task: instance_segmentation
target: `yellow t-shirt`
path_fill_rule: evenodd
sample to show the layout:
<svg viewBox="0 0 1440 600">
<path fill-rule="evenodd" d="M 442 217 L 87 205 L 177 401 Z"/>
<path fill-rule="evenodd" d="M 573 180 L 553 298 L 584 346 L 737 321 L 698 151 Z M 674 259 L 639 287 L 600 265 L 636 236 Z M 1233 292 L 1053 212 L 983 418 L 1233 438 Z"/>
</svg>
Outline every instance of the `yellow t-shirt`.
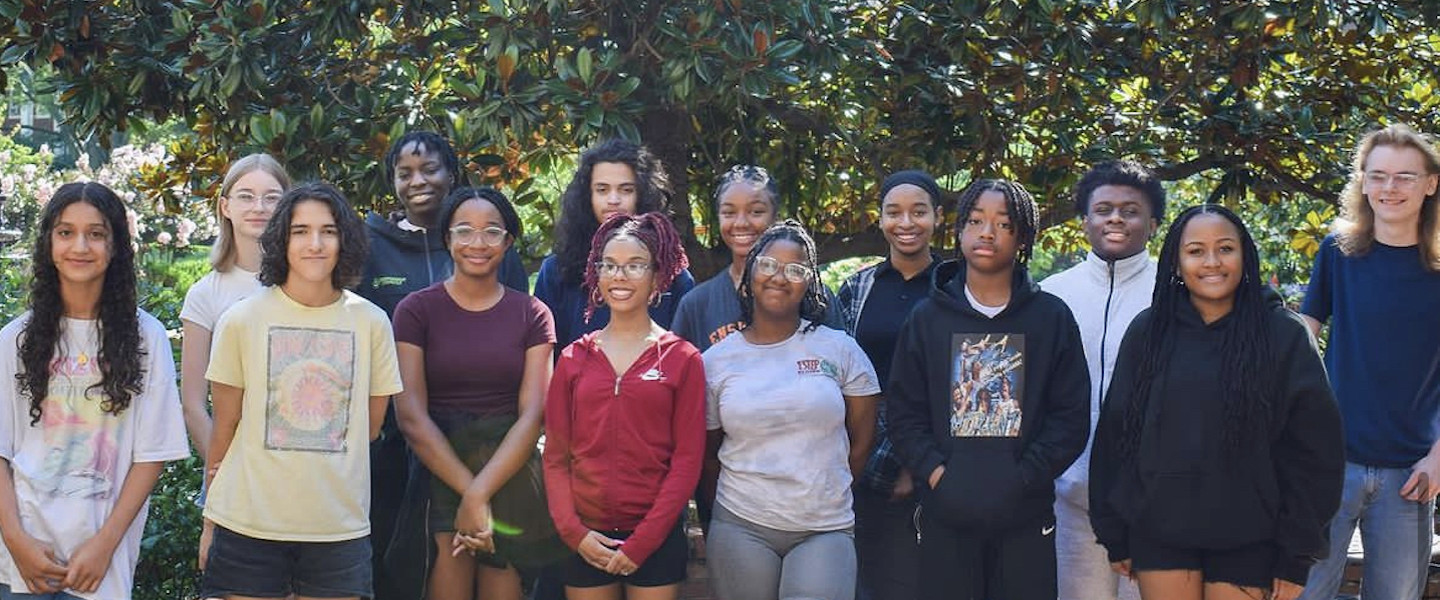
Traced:
<svg viewBox="0 0 1440 600">
<path fill-rule="evenodd" d="M 383 310 L 348 290 L 334 303 L 321 307 L 302 306 L 276 287 L 266 287 L 226 310 L 216 326 L 207 380 L 244 389 L 240 420 L 233 440 L 209 489 L 204 515 L 225 528 L 253 538 L 279 541 L 328 542 L 356 539 L 369 534 L 370 475 L 369 464 L 369 397 L 393 395 L 402 390 L 391 326 Z"/>
</svg>

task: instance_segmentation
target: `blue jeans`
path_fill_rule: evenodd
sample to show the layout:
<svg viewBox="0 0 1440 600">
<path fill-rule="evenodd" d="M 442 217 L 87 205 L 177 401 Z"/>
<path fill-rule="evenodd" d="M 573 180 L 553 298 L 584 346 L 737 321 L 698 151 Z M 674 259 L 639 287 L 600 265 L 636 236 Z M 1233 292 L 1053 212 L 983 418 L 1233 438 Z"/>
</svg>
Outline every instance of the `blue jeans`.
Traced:
<svg viewBox="0 0 1440 600">
<path fill-rule="evenodd" d="M 25 592 L 14 592 L 9 585 L 0 584 L 0 600 L 83 600 L 78 597 L 64 592 L 60 592 L 44 594 L 32 594 Z M 29 589 L 22 586 L 22 589 Z"/>
<path fill-rule="evenodd" d="M 1434 502 L 1417 503 L 1403 499 L 1398 492 L 1411 474 L 1411 469 L 1370 467 L 1347 462 L 1344 488 L 1341 505 L 1331 524 L 1329 557 L 1312 567 L 1301 600 L 1333 600 L 1341 583 L 1349 544 L 1358 522 L 1364 550 L 1364 567 L 1361 597 L 1391 600 L 1419 600 L 1426 579 L 1433 534 Z"/>
</svg>

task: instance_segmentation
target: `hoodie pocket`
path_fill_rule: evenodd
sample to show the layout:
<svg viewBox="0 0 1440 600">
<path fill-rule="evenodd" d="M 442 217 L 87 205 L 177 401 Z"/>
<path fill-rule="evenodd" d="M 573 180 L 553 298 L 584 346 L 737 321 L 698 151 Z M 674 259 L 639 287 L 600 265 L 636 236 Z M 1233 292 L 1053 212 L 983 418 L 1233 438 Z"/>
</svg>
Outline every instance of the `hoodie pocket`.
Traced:
<svg viewBox="0 0 1440 600">
<path fill-rule="evenodd" d="M 926 511 L 929 516 L 949 526 L 962 529 L 1001 529 L 1020 519 L 1024 487 L 1019 465 L 1008 448 L 981 452 L 953 452 L 945 464 L 945 471 L 936 489 L 929 494 Z"/>
<path fill-rule="evenodd" d="M 1273 505 L 1265 500 L 1255 484 L 1243 478 L 1230 477 L 1223 474 L 1192 473 L 1162 473 L 1151 476 L 1146 485 L 1146 493 L 1137 524 L 1150 532 L 1155 540 L 1169 545 L 1208 549 L 1230 548 L 1273 536 L 1275 516 Z"/>
</svg>

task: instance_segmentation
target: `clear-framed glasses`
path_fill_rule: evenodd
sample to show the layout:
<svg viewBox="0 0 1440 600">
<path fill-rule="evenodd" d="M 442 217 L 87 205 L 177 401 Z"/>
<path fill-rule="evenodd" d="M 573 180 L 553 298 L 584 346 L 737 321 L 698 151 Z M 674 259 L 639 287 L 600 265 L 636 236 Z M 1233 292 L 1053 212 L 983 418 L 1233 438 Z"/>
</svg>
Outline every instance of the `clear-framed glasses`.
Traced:
<svg viewBox="0 0 1440 600">
<path fill-rule="evenodd" d="M 652 265 L 648 263 L 632 263 L 620 264 L 608 262 L 599 262 L 594 264 L 598 276 L 605 278 L 612 278 L 618 274 L 623 273 L 624 278 L 632 280 L 641 278 L 652 269 Z"/>
<path fill-rule="evenodd" d="M 266 208 L 272 208 L 276 206 L 282 197 L 281 193 L 269 193 L 258 196 L 249 192 L 238 192 L 227 196 L 231 201 L 237 203 L 248 206 L 255 206 L 257 202 L 262 206 Z"/>
<path fill-rule="evenodd" d="M 452 242 L 464 246 L 469 246 L 478 241 L 487 246 L 494 247 L 503 244 L 508 233 L 505 229 L 498 227 L 489 227 L 478 229 L 465 225 L 450 227 L 449 231 Z"/>
<path fill-rule="evenodd" d="M 788 263 L 782 264 L 774 258 L 766 256 L 761 256 L 755 259 L 755 271 L 764 277 L 772 277 L 778 273 L 783 271 L 784 278 L 788 281 L 794 283 L 807 283 L 813 278 L 813 270 L 806 265 L 798 263 Z"/>
<path fill-rule="evenodd" d="M 1378 188 L 1384 188 L 1392 184 L 1396 190 L 1409 190 L 1414 188 L 1419 182 L 1422 176 L 1414 173 L 1397 173 L 1393 174 L 1379 171 L 1365 172 L 1365 183 L 1367 187 Z"/>
</svg>

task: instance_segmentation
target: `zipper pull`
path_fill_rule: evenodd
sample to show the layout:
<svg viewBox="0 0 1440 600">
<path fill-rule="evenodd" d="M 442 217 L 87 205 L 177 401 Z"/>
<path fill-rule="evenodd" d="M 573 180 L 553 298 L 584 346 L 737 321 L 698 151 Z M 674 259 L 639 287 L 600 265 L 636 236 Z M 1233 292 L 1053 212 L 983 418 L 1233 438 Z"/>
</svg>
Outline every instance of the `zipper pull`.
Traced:
<svg viewBox="0 0 1440 600">
<path fill-rule="evenodd" d="M 615 380 L 614 389 L 614 395 L 618 397 L 620 389 L 621 380 L 623 376 L 617 376 Z"/>
</svg>

